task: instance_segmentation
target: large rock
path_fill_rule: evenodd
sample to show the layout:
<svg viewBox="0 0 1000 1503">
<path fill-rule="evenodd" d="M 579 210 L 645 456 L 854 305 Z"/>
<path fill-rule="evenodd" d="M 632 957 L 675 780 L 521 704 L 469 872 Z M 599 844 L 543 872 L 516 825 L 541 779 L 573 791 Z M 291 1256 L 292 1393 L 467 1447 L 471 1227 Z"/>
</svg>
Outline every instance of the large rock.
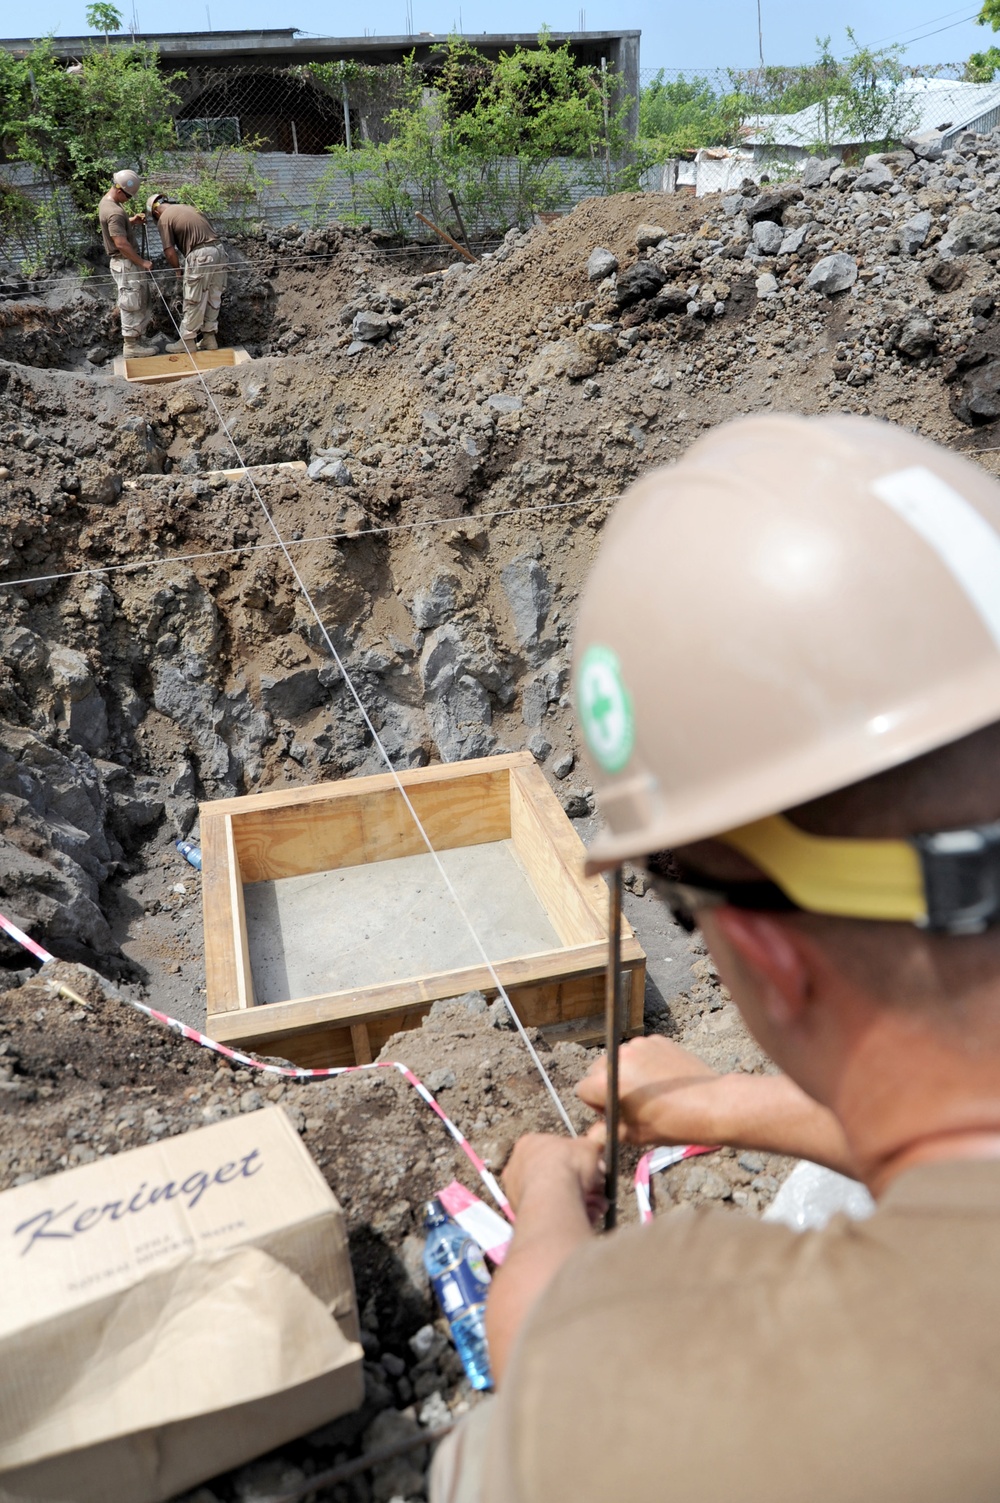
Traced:
<svg viewBox="0 0 1000 1503">
<path fill-rule="evenodd" d="M 100 905 L 100 885 L 107 879 L 122 851 L 108 835 L 108 803 L 97 767 L 86 753 L 77 749 L 71 758 L 44 744 L 29 731 L 0 723 L 0 896 L 8 916 L 63 958 L 93 961 L 96 955 L 106 960 L 119 953 Z M 0 953 L 6 953 L 7 941 L 0 941 Z"/>
<path fill-rule="evenodd" d="M 415 625 L 422 630 L 435 627 L 450 617 L 457 608 L 459 588 L 459 582 L 456 576 L 449 572 L 438 572 L 428 587 L 416 593 L 412 606 L 412 614 Z"/>
<path fill-rule="evenodd" d="M 962 421 L 970 426 L 975 426 L 993 421 L 1000 416 L 1000 360 L 993 360 L 969 372 L 962 382 L 953 388 L 950 404 L 952 412 Z"/>
<path fill-rule="evenodd" d="M 883 192 L 892 185 L 894 178 L 892 171 L 884 162 L 876 161 L 858 176 L 853 183 L 853 190 L 859 192 Z"/>
<path fill-rule="evenodd" d="M 776 222 L 771 220 L 759 220 L 754 224 L 752 233 L 754 244 L 761 253 L 768 256 L 776 255 L 781 247 L 784 236 L 783 228 Z"/>
<path fill-rule="evenodd" d="M 812 223 L 807 221 L 787 230 L 783 235 L 778 254 L 783 256 L 797 253 L 805 242 L 812 228 Z"/>
<path fill-rule="evenodd" d="M 844 252 L 837 252 L 823 258 L 812 267 L 807 279 L 807 285 L 810 289 L 830 296 L 848 289 L 856 282 L 858 275 L 858 267 L 853 257 Z"/>
<path fill-rule="evenodd" d="M 964 210 L 957 214 L 950 224 L 948 232 L 941 241 L 939 249 L 943 255 L 950 256 L 962 255 L 968 252 L 982 252 L 1000 246 L 1000 214 L 993 212 L 983 212 L 975 210 Z"/>
<path fill-rule="evenodd" d="M 780 188 L 764 192 L 754 201 L 748 205 L 745 211 L 748 222 L 751 226 L 761 221 L 768 220 L 781 224 L 786 209 L 793 203 L 801 201 L 803 195 L 801 189 L 793 185 L 789 185 Z"/>
<path fill-rule="evenodd" d="M 618 276 L 615 293 L 615 300 L 618 307 L 623 309 L 655 296 L 667 281 L 665 274 L 649 260 L 639 260 Z"/>
<path fill-rule="evenodd" d="M 664 227 L 652 224 L 644 223 L 637 226 L 634 238 L 637 249 L 642 250 L 652 248 L 668 236 L 668 232 Z"/>
<path fill-rule="evenodd" d="M 510 415 L 521 412 L 523 406 L 523 399 L 518 395 L 507 392 L 492 393 L 487 400 L 487 404 L 490 410 L 500 415 Z"/>
<path fill-rule="evenodd" d="M 368 343 L 375 343 L 390 336 L 395 321 L 388 315 L 363 310 L 356 314 L 351 325 L 351 331 L 354 339 Z"/>
<path fill-rule="evenodd" d="M 525 554 L 515 559 L 502 570 L 501 580 L 509 602 L 518 643 L 533 657 L 543 651 L 547 653 L 555 643 L 545 641 L 545 631 L 548 614 L 552 601 L 552 590 L 546 573 L 536 559 Z"/>
<path fill-rule="evenodd" d="M 686 289 L 672 284 L 667 284 L 660 289 L 650 306 L 650 312 L 655 318 L 667 314 L 683 314 L 686 310 L 690 298 Z"/>
<path fill-rule="evenodd" d="M 98 754 L 106 749 L 108 740 L 108 724 L 106 707 L 96 685 L 88 662 L 81 653 L 63 646 L 55 646 L 49 654 L 49 670 L 58 701 L 57 722 L 65 731 L 70 741 L 91 754 Z"/>
<path fill-rule="evenodd" d="M 932 216 L 929 210 L 922 210 L 912 216 L 901 225 L 897 233 L 900 250 L 903 254 L 912 255 L 924 245 L 931 228 Z"/>
<path fill-rule="evenodd" d="M 592 282 L 598 282 L 617 272 L 619 264 L 617 258 L 611 251 L 603 247 L 596 247 L 591 253 L 588 259 L 587 266 L 588 279 Z"/>
<path fill-rule="evenodd" d="M 293 720 L 301 717 L 327 700 L 327 691 L 320 680 L 320 670 L 314 667 L 294 671 L 280 678 L 263 673 L 260 678 L 260 696 L 263 707 L 270 714 L 284 720 Z"/>
<path fill-rule="evenodd" d="M 962 263 L 946 259 L 939 259 L 930 264 L 925 273 L 928 284 L 935 290 L 941 292 L 954 291 L 965 279 L 965 268 Z"/>
<path fill-rule="evenodd" d="M 918 311 L 912 313 L 896 328 L 892 332 L 891 341 L 895 348 L 909 358 L 919 358 L 933 351 L 937 347 L 938 337 L 934 322 L 925 314 Z"/>
<path fill-rule="evenodd" d="M 827 183 L 833 171 L 840 167 L 840 160 L 834 157 L 825 159 L 811 158 L 804 166 L 801 179 L 804 188 L 815 188 Z"/>
</svg>

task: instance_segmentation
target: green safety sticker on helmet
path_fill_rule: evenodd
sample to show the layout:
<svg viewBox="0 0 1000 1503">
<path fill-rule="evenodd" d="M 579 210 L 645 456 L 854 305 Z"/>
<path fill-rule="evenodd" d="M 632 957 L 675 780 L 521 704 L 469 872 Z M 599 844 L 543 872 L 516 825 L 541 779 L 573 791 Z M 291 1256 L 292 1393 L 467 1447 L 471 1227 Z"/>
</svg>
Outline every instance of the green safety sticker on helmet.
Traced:
<svg viewBox="0 0 1000 1503">
<path fill-rule="evenodd" d="M 634 721 L 631 697 L 625 685 L 617 656 L 610 648 L 593 644 L 583 654 L 577 674 L 577 693 L 578 713 L 590 751 L 602 769 L 611 773 L 618 772 L 627 764 L 634 745 Z"/>
</svg>

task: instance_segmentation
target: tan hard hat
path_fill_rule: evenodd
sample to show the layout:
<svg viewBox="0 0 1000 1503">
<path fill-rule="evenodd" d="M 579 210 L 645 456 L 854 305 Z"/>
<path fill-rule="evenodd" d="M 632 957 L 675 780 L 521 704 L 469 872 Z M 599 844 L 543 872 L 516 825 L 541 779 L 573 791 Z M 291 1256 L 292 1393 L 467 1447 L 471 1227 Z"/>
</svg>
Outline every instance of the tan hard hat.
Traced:
<svg viewBox="0 0 1000 1503">
<path fill-rule="evenodd" d="M 979 467 L 885 422 L 844 416 L 765 415 L 731 422 L 695 444 L 677 465 L 649 474 L 630 490 L 613 518 L 581 599 L 575 642 L 575 705 L 595 770 L 598 802 L 607 827 L 590 850 L 590 871 L 735 829 L 891 767 L 1000 719 L 1000 486 Z"/>
<path fill-rule="evenodd" d="M 152 214 L 155 208 L 158 204 L 167 202 L 166 196 L 160 192 L 149 196 L 146 202 L 146 212 Z"/>
<path fill-rule="evenodd" d="M 121 189 L 130 197 L 134 197 L 139 187 L 139 178 L 136 172 L 129 169 L 124 169 L 114 173 L 112 180 L 115 186 Z"/>
</svg>

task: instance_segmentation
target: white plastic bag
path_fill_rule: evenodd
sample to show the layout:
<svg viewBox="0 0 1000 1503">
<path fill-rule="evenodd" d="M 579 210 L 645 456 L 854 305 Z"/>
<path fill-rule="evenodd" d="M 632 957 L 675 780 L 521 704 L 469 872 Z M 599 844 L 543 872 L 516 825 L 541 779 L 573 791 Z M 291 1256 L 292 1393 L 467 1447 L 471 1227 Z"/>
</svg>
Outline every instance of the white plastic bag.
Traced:
<svg viewBox="0 0 1000 1503">
<path fill-rule="evenodd" d="M 763 1216 L 763 1220 L 780 1222 L 797 1231 L 823 1228 L 834 1215 L 842 1213 L 855 1220 L 863 1220 L 870 1216 L 876 1208 L 873 1198 L 862 1183 L 809 1161 L 802 1160 L 797 1163 Z"/>
</svg>

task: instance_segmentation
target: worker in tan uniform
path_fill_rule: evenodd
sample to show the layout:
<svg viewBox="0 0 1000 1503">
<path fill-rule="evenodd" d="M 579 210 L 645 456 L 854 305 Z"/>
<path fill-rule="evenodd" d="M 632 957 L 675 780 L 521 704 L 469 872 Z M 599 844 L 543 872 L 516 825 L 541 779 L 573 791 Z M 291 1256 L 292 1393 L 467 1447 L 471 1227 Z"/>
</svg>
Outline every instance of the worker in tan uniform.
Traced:
<svg viewBox="0 0 1000 1503">
<path fill-rule="evenodd" d="M 141 255 L 136 240 L 135 229 L 145 221 L 142 214 L 128 214 L 126 207 L 134 198 L 139 186 L 139 176 L 128 168 L 114 173 L 111 187 L 99 203 L 99 219 L 103 245 L 108 255 L 111 274 L 116 284 L 125 356 L 129 358 L 156 354 L 155 348 L 140 343 L 151 320 L 149 273 L 153 263 Z"/>
<path fill-rule="evenodd" d="M 519 1141 L 504 1177 L 517 1216 L 513 1243 L 491 1286 L 486 1322 L 497 1389 L 438 1450 L 432 1480 L 433 1503 L 721 1503 L 936 1503 L 1000 1498 L 1000 627 L 1000 486 L 979 466 L 887 424 L 857 418 L 765 415 L 731 423 L 696 443 L 680 463 L 640 480 L 616 511 L 582 598 L 576 633 L 575 698 L 606 828 L 587 854 L 591 873 L 629 861 L 646 867 L 674 912 L 699 930 L 746 1024 L 781 1074 L 719 1076 L 671 1042 L 650 1036 L 622 1047 L 620 1100 L 624 1135 L 635 1144 L 699 1142 L 754 1147 L 811 1159 L 864 1181 L 878 1204 L 870 1219 L 801 1232 L 722 1209 L 677 1207 L 645 1225 L 596 1236 L 590 1218 L 601 1187 L 601 1128 L 578 1140 L 535 1134 Z M 603 1061 L 578 1089 L 599 1113 L 606 1103 Z"/>
<path fill-rule="evenodd" d="M 180 274 L 180 255 L 184 257 L 183 278 L 183 311 L 179 341 L 166 347 L 171 353 L 192 352 L 198 347 L 199 334 L 201 350 L 218 349 L 217 333 L 222 297 L 226 287 L 228 260 L 226 252 L 209 220 L 193 206 L 171 202 L 161 193 L 148 198 L 147 210 L 156 222 L 166 259 Z"/>
</svg>

